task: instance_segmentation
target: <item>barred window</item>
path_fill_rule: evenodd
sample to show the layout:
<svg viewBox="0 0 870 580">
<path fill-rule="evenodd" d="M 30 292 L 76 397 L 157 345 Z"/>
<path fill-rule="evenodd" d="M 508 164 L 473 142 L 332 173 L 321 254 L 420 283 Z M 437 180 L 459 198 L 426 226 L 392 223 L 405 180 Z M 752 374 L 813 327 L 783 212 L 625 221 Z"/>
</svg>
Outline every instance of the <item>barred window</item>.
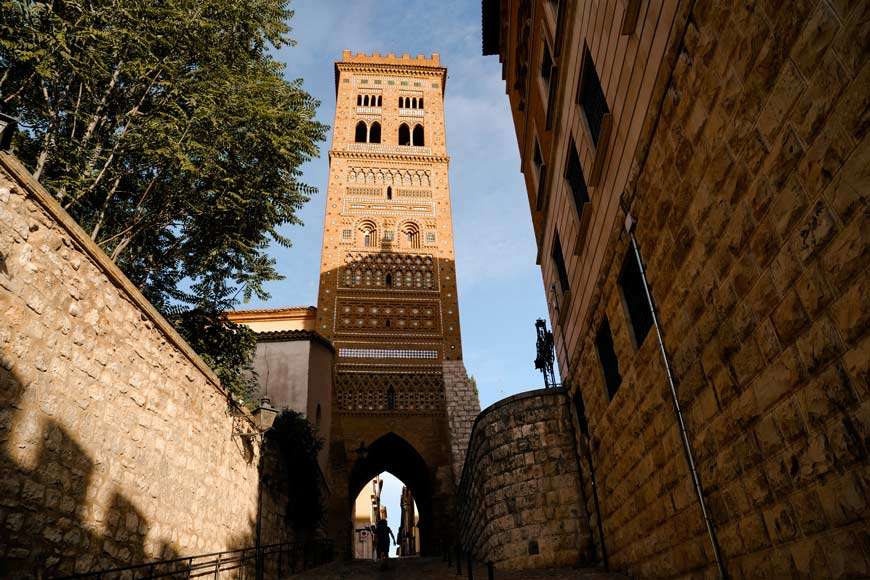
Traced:
<svg viewBox="0 0 870 580">
<path fill-rule="evenodd" d="M 350 229 L 343 229 L 342 232 L 342 239 L 345 240 L 351 240 L 352 238 L 352 230 Z"/>
<path fill-rule="evenodd" d="M 434 244 L 436 241 L 436 234 L 433 232 L 427 232 L 426 235 L 426 243 L 429 244 Z"/>
<path fill-rule="evenodd" d="M 436 359 L 438 354 L 436 350 L 418 350 L 396 349 L 376 349 L 354 348 L 339 348 L 339 356 L 346 358 L 391 358 L 414 359 Z"/>
</svg>

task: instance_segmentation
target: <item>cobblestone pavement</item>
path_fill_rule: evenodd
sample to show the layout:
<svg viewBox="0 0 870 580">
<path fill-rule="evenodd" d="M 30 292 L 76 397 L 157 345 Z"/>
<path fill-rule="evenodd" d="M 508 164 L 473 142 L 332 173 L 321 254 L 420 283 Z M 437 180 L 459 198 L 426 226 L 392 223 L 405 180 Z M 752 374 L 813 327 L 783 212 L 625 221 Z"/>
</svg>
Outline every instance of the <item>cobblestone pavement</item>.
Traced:
<svg viewBox="0 0 870 580">
<path fill-rule="evenodd" d="M 391 559 L 387 570 L 381 570 L 377 563 L 367 561 L 337 562 L 292 576 L 292 580 L 465 580 L 468 574 L 463 564 L 463 575 L 457 577 L 455 568 L 450 568 L 439 558 L 409 558 L 407 559 Z M 605 573 L 594 569 L 577 569 L 563 568 L 559 569 L 515 572 L 496 572 L 495 576 L 496 580 L 618 580 L 627 578 L 621 575 Z M 474 570 L 474 580 L 487 580 L 487 575 L 485 567 L 480 566 Z"/>
</svg>

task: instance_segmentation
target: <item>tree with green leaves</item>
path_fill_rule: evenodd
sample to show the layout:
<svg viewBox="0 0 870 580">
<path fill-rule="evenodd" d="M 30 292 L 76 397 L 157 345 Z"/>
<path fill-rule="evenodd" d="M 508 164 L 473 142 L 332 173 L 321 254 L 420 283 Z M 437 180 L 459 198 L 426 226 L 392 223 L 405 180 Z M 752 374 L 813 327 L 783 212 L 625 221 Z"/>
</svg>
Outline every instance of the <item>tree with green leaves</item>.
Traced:
<svg viewBox="0 0 870 580">
<path fill-rule="evenodd" d="M 60 203 L 217 372 L 225 386 L 241 398 L 254 385 L 249 369 L 254 342 L 250 331 L 226 320 L 221 314 L 253 296 L 268 298 L 264 283 L 281 278 L 266 251 L 271 240 L 286 246 L 291 242 L 278 231 L 281 226 L 300 223 L 296 213 L 315 190 L 301 181 L 301 165 L 318 155 L 318 142 L 324 139 L 326 127 L 314 119 L 318 102 L 303 89 L 302 80 L 285 81 L 282 67 L 269 52 L 291 44 L 288 0 L 124 0 L 58 1 L 0 0 L 0 108 L 20 120 L 20 129 L 13 142 L 15 153 Z"/>
</svg>

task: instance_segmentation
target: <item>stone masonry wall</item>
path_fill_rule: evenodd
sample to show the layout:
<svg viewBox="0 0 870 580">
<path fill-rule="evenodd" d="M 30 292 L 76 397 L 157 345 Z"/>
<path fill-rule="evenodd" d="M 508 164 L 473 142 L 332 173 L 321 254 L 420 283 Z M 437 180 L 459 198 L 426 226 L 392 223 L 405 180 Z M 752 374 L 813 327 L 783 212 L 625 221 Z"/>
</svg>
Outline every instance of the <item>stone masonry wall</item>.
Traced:
<svg viewBox="0 0 870 580">
<path fill-rule="evenodd" d="M 55 575 L 137 563 L 147 559 L 204 553 L 252 545 L 257 509 L 259 444 L 233 435 L 234 429 L 253 430 L 249 417 L 232 413 L 215 376 L 15 159 L 0 152 L 0 402 L 0 577 Z M 270 512 L 263 517 L 269 541 L 280 541 L 270 523 L 281 519 Z"/>
<path fill-rule="evenodd" d="M 469 379 L 462 360 L 455 361 L 443 361 L 443 377 L 445 392 L 445 400 L 449 430 L 451 459 L 454 481 L 458 485 L 463 467 L 474 420 L 480 412 L 480 404 L 478 394 Z"/>
<path fill-rule="evenodd" d="M 802 0 L 749 3 L 698 1 L 693 4 L 677 58 L 645 162 L 637 170 L 638 180 L 622 200 L 638 220 L 637 235 L 657 304 L 702 482 L 727 569 L 731 577 L 866 577 L 870 572 L 868 517 L 870 431 L 868 255 L 870 170 L 868 45 L 870 4 L 863 2 Z M 711 551 L 680 444 L 670 396 L 654 332 L 638 347 L 634 342 L 617 276 L 629 243 L 618 219 L 581 346 L 572 356 L 573 384 L 581 389 L 587 407 L 604 524 L 604 539 L 612 567 L 641 578 L 714 574 Z M 612 330 L 623 383 L 610 401 L 593 340 L 605 313 Z"/>
<path fill-rule="evenodd" d="M 483 411 L 474 424 L 459 490 L 458 529 L 464 550 L 471 551 L 477 561 L 493 561 L 498 569 L 516 570 L 577 564 L 587 554 L 590 540 L 587 522 L 580 498 L 580 484 L 570 412 L 564 390 L 557 388 L 527 392 L 502 400 Z"/>
</svg>

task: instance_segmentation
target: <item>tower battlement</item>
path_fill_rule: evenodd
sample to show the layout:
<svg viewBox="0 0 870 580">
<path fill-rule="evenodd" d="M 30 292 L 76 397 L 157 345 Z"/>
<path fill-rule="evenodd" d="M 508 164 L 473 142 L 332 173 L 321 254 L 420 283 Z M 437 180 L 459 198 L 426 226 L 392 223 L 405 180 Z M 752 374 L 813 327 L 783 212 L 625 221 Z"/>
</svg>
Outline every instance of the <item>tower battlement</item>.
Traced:
<svg viewBox="0 0 870 580">
<path fill-rule="evenodd" d="M 371 54 L 359 53 L 353 53 L 351 50 L 345 49 L 342 54 L 342 62 L 347 63 L 376 64 L 399 65 L 407 65 L 431 67 L 441 67 L 440 60 L 440 54 L 436 52 L 429 57 L 423 54 L 419 54 L 413 57 L 408 53 L 404 53 L 398 56 L 394 53 L 389 53 L 385 55 L 375 52 Z"/>
</svg>

